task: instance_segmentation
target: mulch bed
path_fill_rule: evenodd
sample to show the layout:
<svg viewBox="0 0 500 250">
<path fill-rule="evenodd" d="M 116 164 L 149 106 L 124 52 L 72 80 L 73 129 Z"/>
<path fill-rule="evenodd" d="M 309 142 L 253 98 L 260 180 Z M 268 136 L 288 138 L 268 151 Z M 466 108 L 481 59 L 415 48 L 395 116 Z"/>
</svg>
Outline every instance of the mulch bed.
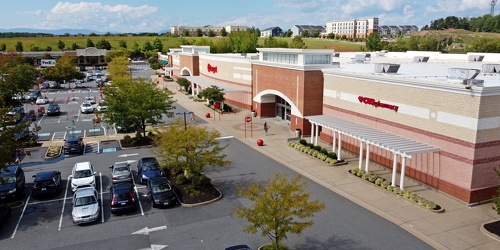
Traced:
<svg viewBox="0 0 500 250">
<path fill-rule="evenodd" d="M 500 237 L 500 220 L 491 223 L 485 224 L 484 227 L 487 231 Z"/>
<path fill-rule="evenodd" d="M 148 146 L 152 145 L 152 139 L 148 137 L 141 137 L 139 138 L 132 138 L 128 140 L 122 139 L 120 141 L 122 147 L 125 148 L 135 147 L 144 146 Z"/>
<path fill-rule="evenodd" d="M 189 182 L 182 185 L 176 184 L 176 177 L 173 175 L 169 175 L 168 178 L 172 187 L 176 193 L 181 203 L 186 204 L 195 204 L 209 201 L 217 198 L 222 194 L 212 185 L 208 185 L 204 187 L 196 186 L 196 190 L 201 192 L 197 195 L 190 195 L 185 192 L 184 188 L 192 183 Z"/>
</svg>

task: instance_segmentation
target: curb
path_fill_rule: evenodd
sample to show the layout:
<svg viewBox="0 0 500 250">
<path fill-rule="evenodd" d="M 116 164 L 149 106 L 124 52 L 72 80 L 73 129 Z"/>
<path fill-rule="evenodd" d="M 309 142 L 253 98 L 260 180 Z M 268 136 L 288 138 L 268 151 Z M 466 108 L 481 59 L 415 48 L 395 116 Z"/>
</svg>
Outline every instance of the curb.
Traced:
<svg viewBox="0 0 500 250">
<path fill-rule="evenodd" d="M 62 146 L 50 146 L 47 148 L 47 152 L 45 154 L 45 158 L 50 159 L 59 157 L 62 153 Z M 57 155 L 53 156 L 48 156 L 49 150 L 52 147 L 58 147 L 59 149 L 59 151 Z"/>
<path fill-rule="evenodd" d="M 487 230 L 484 227 L 484 225 L 494 222 L 496 222 L 499 220 L 495 220 L 491 221 L 484 223 L 480 226 L 480 231 L 484 234 L 497 241 L 500 242 L 500 236 L 498 236 L 495 234 L 491 233 Z"/>
<path fill-rule="evenodd" d="M 204 205 L 215 202 L 221 199 L 223 196 L 222 192 L 214 185 L 212 184 L 215 189 L 220 193 L 219 197 L 216 198 L 205 202 L 190 204 L 186 204 L 179 201 L 182 207 L 188 207 L 186 208 L 193 207 Z"/>
</svg>

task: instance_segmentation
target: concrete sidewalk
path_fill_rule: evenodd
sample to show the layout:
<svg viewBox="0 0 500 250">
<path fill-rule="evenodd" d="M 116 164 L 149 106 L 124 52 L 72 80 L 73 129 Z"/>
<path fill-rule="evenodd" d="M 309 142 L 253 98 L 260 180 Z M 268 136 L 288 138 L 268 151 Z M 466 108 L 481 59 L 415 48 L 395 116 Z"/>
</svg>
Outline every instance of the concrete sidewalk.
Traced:
<svg viewBox="0 0 500 250">
<path fill-rule="evenodd" d="M 252 130 L 250 134 L 250 126 L 247 122 L 245 135 L 245 116 L 250 114 L 250 110 L 238 110 L 234 113 L 213 116 L 213 110 L 205 106 L 205 102 L 198 102 L 194 101 L 184 94 L 178 91 L 179 85 L 174 82 L 164 82 L 160 79 L 159 87 L 166 87 L 175 93 L 174 98 L 178 104 L 190 111 L 194 112 L 200 125 L 218 130 L 222 136 L 232 136 L 267 156 L 340 195 L 386 219 L 396 224 L 437 249 L 500 249 L 500 238 L 481 231 L 482 225 L 500 219 L 493 209 L 491 203 L 470 207 L 465 203 L 445 194 L 407 178 L 405 180 L 405 188 L 412 191 L 437 204 L 445 209 L 445 213 L 433 213 L 408 202 L 389 192 L 357 178 L 350 176 L 347 171 L 358 166 L 358 156 L 345 152 L 340 156 L 350 164 L 339 166 L 332 166 L 287 146 L 288 140 L 295 136 L 295 132 L 289 130 L 289 124 L 285 121 L 280 121 L 275 118 L 262 118 L 256 117 L 252 119 Z M 380 176 L 390 179 L 390 173 L 387 169 L 372 163 L 369 170 Z M 266 121 L 270 126 L 269 136 L 264 136 L 263 125 Z M 264 147 L 256 144 L 257 139 L 264 139 Z M 325 149 L 332 146 L 320 143 Z M 205 117 L 206 112 L 211 114 L 210 118 Z M 152 76 L 152 81 L 156 82 L 156 76 Z M 310 138 L 303 138 L 309 141 Z"/>
</svg>

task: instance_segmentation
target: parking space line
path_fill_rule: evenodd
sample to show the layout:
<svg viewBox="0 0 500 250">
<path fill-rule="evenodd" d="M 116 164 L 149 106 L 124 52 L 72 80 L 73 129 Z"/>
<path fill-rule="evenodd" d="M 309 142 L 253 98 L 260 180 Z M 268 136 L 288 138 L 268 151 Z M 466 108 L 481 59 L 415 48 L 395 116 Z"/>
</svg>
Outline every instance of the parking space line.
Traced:
<svg viewBox="0 0 500 250">
<path fill-rule="evenodd" d="M 101 172 L 99 173 L 100 179 L 100 190 L 101 194 L 100 192 L 101 198 L 101 213 L 102 223 L 104 223 L 104 211 L 103 202 L 103 198 L 102 185 L 103 187 L 102 178 L 102 174 Z"/>
<path fill-rule="evenodd" d="M 42 119 L 41 117 L 37 123 L 39 125 L 45 117 L 45 113 L 42 117 Z"/>
<path fill-rule="evenodd" d="M 68 197 L 66 198 L 62 198 L 49 200 L 45 200 L 33 202 L 29 203 L 29 205 L 35 205 L 40 204 L 53 202 L 60 201 L 65 199 L 69 199 L 72 197 Z"/>
<path fill-rule="evenodd" d="M 26 208 L 28 204 L 28 202 L 31 196 L 31 194 L 29 194 L 27 199 L 25 203 L 25 205 L 23 209 L 19 219 L 17 223 L 13 233 L 11 237 L 12 240 L 15 236 L 17 230 L 19 226 L 26 209 Z"/>
<path fill-rule="evenodd" d="M 86 130 L 84 130 L 84 134 L 83 137 L 86 137 Z"/>
<path fill-rule="evenodd" d="M 103 127 L 104 135 L 107 135 L 107 129 L 101 124 L 102 129 Z"/>
<path fill-rule="evenodd" d="M 61 215 L 59 223 L 59 226 L 58 231 L 60 231 L 61 230 L 62 222 L 65 206 L 69 184 L 71 181 L 70 175 L 69 177 L 68 175 L 68 179 L 66 187 L 65 192 L 63 203 Z"/>
<path fill-rule="evenodd" d="M 142 206 L 139 194 L 138 195 L 138 191 L 135 183 L 134 177 L 132 174 L 132 179 L 134 187 L 135 192 L 137 197 L 141 212 L 141 215 L 144 216 L 144 212 Z"/>
</svg>

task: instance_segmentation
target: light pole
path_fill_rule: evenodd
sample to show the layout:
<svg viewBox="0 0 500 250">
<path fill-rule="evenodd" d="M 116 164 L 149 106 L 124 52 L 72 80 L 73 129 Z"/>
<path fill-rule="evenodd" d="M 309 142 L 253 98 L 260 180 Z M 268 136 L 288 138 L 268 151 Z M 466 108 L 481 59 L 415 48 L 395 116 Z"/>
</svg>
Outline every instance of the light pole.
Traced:
<svg viewBox="0 0 500 250">
<path fill-rule="evenodd" d="M 185 130 L 187 130 L 187 126 L 186 115 L 189 114 L 193 114 L 193 112 L 178 112 L 174 114 L 178 115 L 182 115 L 184 116 L 184 120 Z"/>
</svg>

